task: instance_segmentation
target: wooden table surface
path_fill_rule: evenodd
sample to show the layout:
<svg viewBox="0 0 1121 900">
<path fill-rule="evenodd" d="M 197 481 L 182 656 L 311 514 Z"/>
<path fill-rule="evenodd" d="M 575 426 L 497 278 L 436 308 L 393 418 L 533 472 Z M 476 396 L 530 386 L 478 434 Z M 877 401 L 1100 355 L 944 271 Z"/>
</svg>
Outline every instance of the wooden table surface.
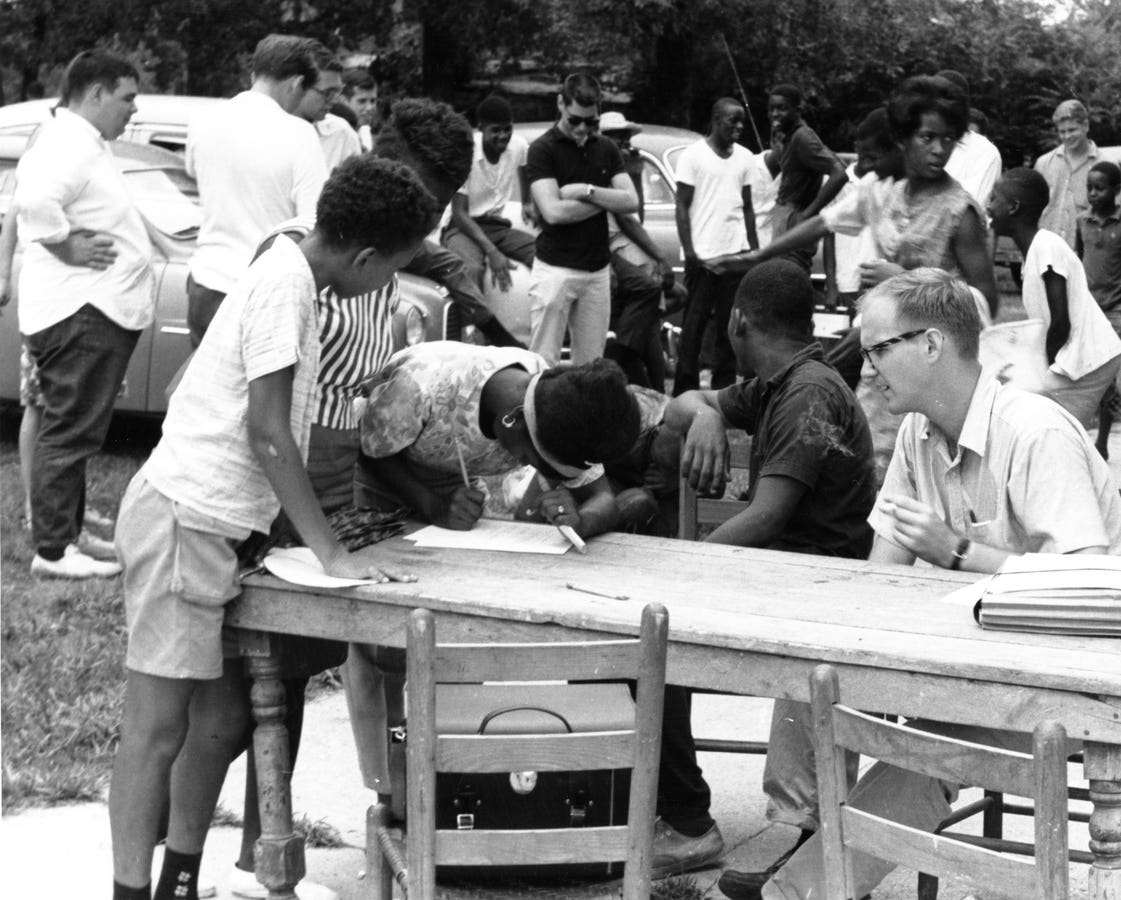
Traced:
<svg viewBox="0 0 1121 900">
<path fill-rule="evenodd" d="M 1028 731 L 1044 718 L 1060 719 L 1070 735 L 1088 740 L 1086 768 L 1095 804 L 1091 846 L 1097 858 L 1090 888 L 1094 897 L 1121 897 L 1121 639 L 1041 635 L 981 630 L 966 607 L 942 602 L 946 594 L 980 579 L 977 575 L 920 567 L 875 566 L 865 562 L 616 534 L 589 540 L 587 554 L 531 555 L 419 548 L 399 537 L 370 548 L 384 563 L 417 574 L 419 581 L 330 591 L 301 588 L 268 576 L 252 576 L 228 612 L 227 623 L 254 631 L 294 633 L 403 646 L 407 614 L 419 606 L 435 611 L 441 640 L 552 640 L 607 633 L 637 633 L 641 605 L 654 600 L 668 607 L 670 623 L 669 682 L 701 688 L 770 697 L 808 698 L 808 675 L 816 663 L 826 661 L 838 667 L 844 699 L 861 708 Z M 569 584 L 628 599 L 601 597 L 570 589 Z M 271 668 L 258 666 L 257 674 L 269 677 Z"/>
</svg>

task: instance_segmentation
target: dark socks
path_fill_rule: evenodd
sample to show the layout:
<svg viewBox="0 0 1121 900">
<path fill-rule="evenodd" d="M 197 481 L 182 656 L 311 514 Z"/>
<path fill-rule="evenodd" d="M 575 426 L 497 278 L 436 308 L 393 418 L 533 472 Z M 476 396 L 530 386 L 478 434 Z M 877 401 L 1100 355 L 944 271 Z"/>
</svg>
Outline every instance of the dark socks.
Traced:
<svg viewBox="0 0 1121 900">
<path fill-rule="evenodd" d="M 113 882 L 113 900 L 151 900 L 151 885 L 149 884 L 139 888 L 124 886 L 115 881 Z"/>
<path fill-rule="evenodd" d="M 184 854 L 167 847 L 159 880 L 152 900 L 197 900 L 197 883 L 202 854 Z"/>
<path fill-rule="evenodd" d="M 50 561 L 58 561 L 64 556 L 65 547 L 47 546 L 39 546 L 36 553 L 45 560 Z"/>
</svg>

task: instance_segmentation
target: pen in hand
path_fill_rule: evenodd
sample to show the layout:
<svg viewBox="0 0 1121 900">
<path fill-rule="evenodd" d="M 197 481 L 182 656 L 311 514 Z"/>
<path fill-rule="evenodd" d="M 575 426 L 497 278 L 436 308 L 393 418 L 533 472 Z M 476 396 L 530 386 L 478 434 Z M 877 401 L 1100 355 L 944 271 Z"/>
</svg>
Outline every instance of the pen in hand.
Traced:
<svg viewBox="0 0 1121 900">
<path fill-rule="evenodd" d="M 579 553 L 586 553 L 586 544 L 571 526 L 562 524 L 556 526 L 558 530 Z M 541 473 L 537 473 L 537 478 L 538 484 L 542 491 L 546 492 L 552 489 L 547 479 Z"/>
<path fill-rule="evenodd" d="M 454 441 L 457 457 L 463 482 L 466 488 L 470 489 L 471 485 L 463 454 L 459 439 L 455 437 Z"/>
</svg>

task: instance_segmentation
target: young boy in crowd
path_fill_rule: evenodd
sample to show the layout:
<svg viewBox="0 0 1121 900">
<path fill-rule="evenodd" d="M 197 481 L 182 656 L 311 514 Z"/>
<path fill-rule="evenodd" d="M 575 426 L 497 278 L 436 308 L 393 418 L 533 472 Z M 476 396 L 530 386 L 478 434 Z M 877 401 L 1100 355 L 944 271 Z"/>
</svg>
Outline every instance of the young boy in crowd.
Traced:
<svg viewBox="0 0 1121 900">
<path fill-rule="evenodd" d="M 1092 166 L 1087 177 L 1087 194 L 1090 210 L 1078 218 L 1075 249 L 1085 269 L 1089 290 L 1116 333 L 1121 334 L 1121 210 L 1116 202 L 1121 185 L 1121 167 L 1111 162 L 1101 161 Z M 1108 459 L 1108 439 L 1113 421 L 1113 406 L 1118 395 L 1115 384 L 1111 384 L 1102 399 L 1099 411 L 1099 430 L 1096 445 L 1103 458 Z"/>
<path fill-rule="evenodd" d="M 476 108 L 477 130 L 474 136 L 474 156 L 467 181 L 451 200 L 451 223 L 443 238 L 443 245 L 465 259 L 468 272 L 481 290 L 485 289 L 484 274 L 488 267 L 495 284 L 504 292 L 511 287 L 510 260 L 528 267 L 533 263 L 535 238 L 531 233 L 515 228 L 505 214 L 506 203 L 516 198 L 522 203 L 522 217 L 526 224 L 534 225 L 536 215 L 526 178 L 527 140 L 513 133 L 512 111 L 508 101 L 491 94 Z"/>
<path fill-rule="evenodd" d="M 987 210 L 997 235 L 1010 235 L 1024 257 L 1022 296 L 1027 317 L 1039 319 L 1046 323 L 1045 353 L 1048 366 L 1041 392 L 1057 402 L 1078 419 L 1084 428 L 1089 428 L 1103 396 L 1121 368 L 1121 342 L 1090 292 L 1085 271 L 1077 255 L 1058 234 L 1039 227 L 1040 216 L 1049 202 L 1050 192 L 1045 178 L 1033 169 L 1019 168 L 1007 171 L 994 188 Z"/>
<path fill-rule="evenodd" d="M 334 538 L 304 468 L 319 365 L 317 297 L 326 287 L 345 297 L 381 289 L 413 255 L 437 218 L 435 202 L 418 178 L 403 166 L 366 156 L 346 160 L 329 178 L 318 201 L 316 228 L 298 244 L 283 236 L 253 265 L 221 305 L 169 405 L 159 445 L 125 492 L 115 540 L 124 569 L 124 591 L 129 632 L 125 710 L 109 796 L 114 859 L 114 900 L 150 900 L 150 866 L 161 814 L 170 797 L 171 811 L 163 869 L 154 895 L 157 900 L 194 900 L 203 845 L 227 766 L 195 764 L 215 754 L 193 752 L 191 737 L 229 747 L 227 762 L 242 748 L 248 725 L 247 693 L 234 647 L 228 659 L 222 636 L 224 606 L 239 593 L 236 545 L 254 531 L 265 532 L 280 508 L 328 573 L 347 577 L 410 580 L 379 565 L 376 549 L 349 554 Z"/>
</svg>

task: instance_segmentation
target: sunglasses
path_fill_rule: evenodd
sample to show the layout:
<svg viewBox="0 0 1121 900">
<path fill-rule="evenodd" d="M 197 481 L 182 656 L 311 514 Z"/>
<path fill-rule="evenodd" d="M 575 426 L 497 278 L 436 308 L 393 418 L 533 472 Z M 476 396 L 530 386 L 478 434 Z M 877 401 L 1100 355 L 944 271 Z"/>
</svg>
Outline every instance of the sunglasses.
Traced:
<svg viewBox="0 0 1121 900">
<path fill-rule="evenodd" d="M 570 114 L 565 117 L 569 125 L 574 128 L 585 125 L 592 130 L 598 130 L 600 120 L 599 116 L 579 116 Z"/>
</svg>

